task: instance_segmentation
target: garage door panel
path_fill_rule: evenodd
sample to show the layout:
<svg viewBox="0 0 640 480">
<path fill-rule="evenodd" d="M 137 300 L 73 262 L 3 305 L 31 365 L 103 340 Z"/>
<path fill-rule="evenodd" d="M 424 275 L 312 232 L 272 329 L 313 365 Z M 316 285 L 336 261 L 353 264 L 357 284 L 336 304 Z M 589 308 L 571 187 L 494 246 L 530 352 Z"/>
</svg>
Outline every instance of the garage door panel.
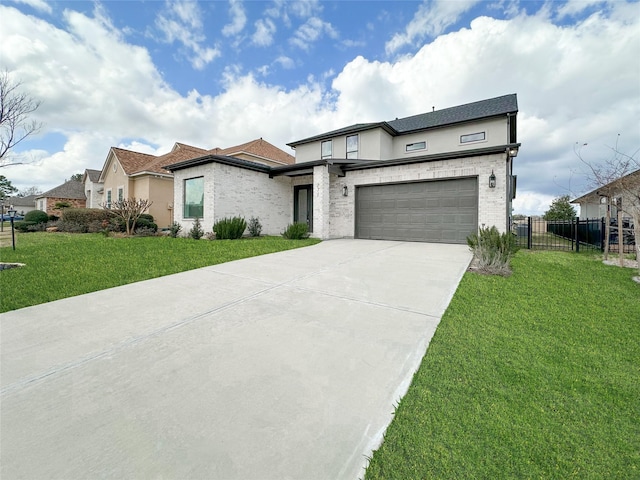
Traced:
<svg viewBox="0 0 640 480">
<path fill-rule="evenodd" d="M 358 187 L 356 195 L 356 237 L 362 238 L 453 243 L 465 243 L 468 235 L 477 231 L 477 213 L 478 191 L 476 178 L 457 179 L 381 185 Z"/>
</svg>

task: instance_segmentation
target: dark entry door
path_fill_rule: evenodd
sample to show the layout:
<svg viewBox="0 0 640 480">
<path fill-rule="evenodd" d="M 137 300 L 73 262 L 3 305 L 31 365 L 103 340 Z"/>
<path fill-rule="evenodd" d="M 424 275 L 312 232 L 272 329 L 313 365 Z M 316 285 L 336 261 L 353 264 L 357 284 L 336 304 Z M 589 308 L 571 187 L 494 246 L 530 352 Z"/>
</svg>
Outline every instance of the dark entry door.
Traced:
<svg viewBox="0 0 640 480">
<path fill-rule="evenodd" d="M 294 222 L 301 223 L 307 223 L 309 229 L 309 233 L 313 231 L 313 185 L 301 185 L 294 187 Z"/>
</svg>

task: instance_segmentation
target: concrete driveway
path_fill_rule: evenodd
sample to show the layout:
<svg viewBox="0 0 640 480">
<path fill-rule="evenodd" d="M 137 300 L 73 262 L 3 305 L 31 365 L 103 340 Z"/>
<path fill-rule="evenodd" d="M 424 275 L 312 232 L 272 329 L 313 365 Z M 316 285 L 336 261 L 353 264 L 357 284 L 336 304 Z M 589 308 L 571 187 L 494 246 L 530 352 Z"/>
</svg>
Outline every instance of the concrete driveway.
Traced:
<svg viewBox="0 0 640 480">
<path fill-rule="evenodd" d="M 356 479 L 363 476 L 366 458 L 378 446 L 398 400 L 404 394 L 447 305 L 471 259 L 467 246 L 361 240 L 332 240 L 310 247 L 208 267 L 1 314 L 0 478 L 28 478 L 307 479 Z"/>
</svg>

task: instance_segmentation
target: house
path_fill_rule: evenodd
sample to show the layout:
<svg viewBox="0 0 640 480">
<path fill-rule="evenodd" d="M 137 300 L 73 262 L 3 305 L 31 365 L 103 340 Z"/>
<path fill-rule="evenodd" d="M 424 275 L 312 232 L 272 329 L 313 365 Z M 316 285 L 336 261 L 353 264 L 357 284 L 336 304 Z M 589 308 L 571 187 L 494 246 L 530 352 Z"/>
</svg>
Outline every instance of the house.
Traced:
<svg viewBox="0 0 640 480">
<path fill-rule="evenodd" d="M 135 152 L 115 147 L 111 148 L 98 178 L 94 183 L 90 179 L 90 175 L 85 174 L 85 188 L 95 192 L 97 185 L 102 192 L 97 204 L 109 206 L 115 201 L 131 198 L 146 199 L 153 202 L 148 211 L 159 226 L 169 226 L 173 221 L 173 173 L 163 168 L 164 165 L 181 162 L 211 154 L 217 154 L 252 162 L 257 164 L 278 166 L 292 164 L 295 158 L 260 138 L 243 144 L 224 149 L 218 148 L 208 150 L 176 142 L 169 153 L 159 156 Z"/>
<path fill-rule="evenodd" d="M 87 208 L 101 208 L 103 188 L 103 184 L 99 181 L 101 172 L 100 170 L 90 169 L 86 169 L 82 181 L 85 187 L 86 205 Z"/>
<path fill-rule="evenodd" d="M 611 199 L 611 215 L 613 219 L 617 216 L 617 200 L 622 199 L 622 209 L 626 217 L 632 217 L 627 207 L 631 205 L 639 206 L 640 194 L 640 170 L 636 170 L 603 186 L 597 188 L 571 201 L 571 203 L 580 205 L 580 219 L 595 218 L 600 218 L 605 217 L 608 203 L 607 198 Z M 631 198 L 632 194 L 635 189 L 635 200 Z"/>
<path fill-rule="evenodd" d="M 86 208 L 86 197 L 84 191 L 84 184 L 80 181 L 72 179 L 48 191 L 36 196 L 36 209 L 44 211 L 49 215 L 54 215 L 59 217 L 61 214 L 61 209 L 70 207 L 73 208 Z"/>
<path fill-rule="evenodd" d="M 210 230 L 214 222 L 228 216 L 258 217 L 266 234 L 279 234 L 292 222 L 307 222 L 313 236 L 319 238 L 356 238 L 461 243 L 481 225 L 495 225 L 501 232 L 508 231 L 516 183 L 513 173 L 513 159 L 518 152 L 516 117 L 518 110 L 516 94 L 499 97 L 395 120 L 356 124 L 288 143 L 295 151 L 295 164 L 272 166 L 232 157 L 218 152 L 164 166 L 174 174 L 174 192 L 175 218 L 187 232 L 196 217 L 202 219 L 206 229 Z"/>
<path fill-rule="evenodd" d="M 5 207 L 5 212 L 12 207 L 18 214 L 23 216 L 27 213 L 36 209 L 36 199 L 37 195 L 29 195 L 24 197 L 16 196 L 7 198 L 2 202 Z"/>
</svg>

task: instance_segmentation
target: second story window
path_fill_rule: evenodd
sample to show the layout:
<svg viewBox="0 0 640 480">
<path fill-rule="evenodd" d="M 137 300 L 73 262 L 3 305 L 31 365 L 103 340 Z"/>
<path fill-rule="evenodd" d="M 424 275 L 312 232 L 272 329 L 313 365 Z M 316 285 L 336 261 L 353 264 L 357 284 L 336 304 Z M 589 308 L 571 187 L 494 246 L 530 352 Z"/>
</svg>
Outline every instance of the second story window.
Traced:
<svg viewBox="0 0 640 480">
<path fill-rule="evenodd" d="M 476 133 L 470 134 L 460 136 L 460 143 L 469 143 L 473 142 L 484 141 L 486 138 L 486 133 L 484 132 L 480 132 Z"/>
<path fill-rule="evenodd" d="M 422 142 L 418 142 L 407 144 L 406 145 L 405 150 L 406 152 L 410 152 L 420 150 L 425 150 L 426 148 L 426 143 L 427 142 L 423 141 Z"/>
<path fill-rule="evenodd" d="M 328 141 L 323 141 L 321 145 L 321 158 L 324 159 L 332 158 L 332 141 L 330 140 Z"/>
<path fill-rule="evenodd" d="M 112 205 L 112 190 L 110 189 L 108 189 L 106 193 L 106 208 L 110 209 Z"/>
<path fill-rule="evenodd" d="M 346 137 L 346 159 L 358 159 L 358 135 L 352 135 Z"/>
</svg>

